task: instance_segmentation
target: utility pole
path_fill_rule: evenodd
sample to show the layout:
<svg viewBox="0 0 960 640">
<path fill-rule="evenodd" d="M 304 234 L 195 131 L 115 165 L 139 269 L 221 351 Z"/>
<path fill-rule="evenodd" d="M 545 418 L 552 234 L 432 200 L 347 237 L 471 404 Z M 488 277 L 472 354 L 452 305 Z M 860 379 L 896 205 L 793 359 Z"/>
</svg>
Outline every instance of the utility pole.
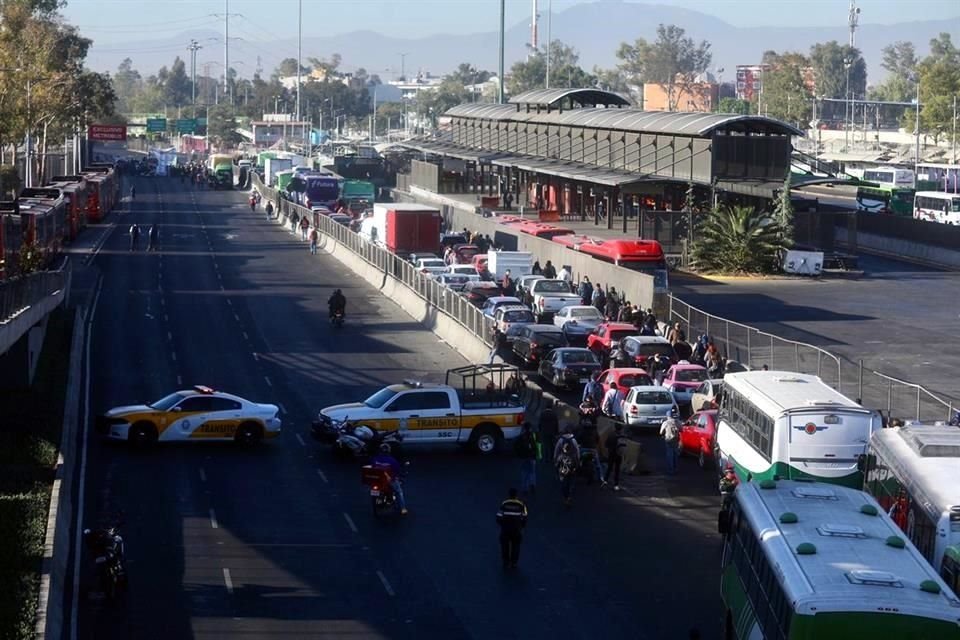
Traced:
<svg viewBox="0 0 960 640">
<path fill-rule="evenodd" d="M 302 0 L 298 0 L 298 44 L 297 67 L 297 80 L 296 103 L 296 121 L 300 123 L 301 117 L 301 68 L 302 46 Z"/>
<path fill-rule="evenodd" d="M 408 53 L 400 53 L 401 61 L 401 73 L 400 77 L 401 81 L 406 82 L 407 80 L 405 73 L 405 59 Z"/>
<path fill-rule="evenodd" d="M 849 41 L 849 46 L 851 49 L 855 47 L 855 32 L 858 27 L 860 8 L 856 7 L 855 0 L 851 0 L 850 3 L 848 15 Z"/>
<path fill-rule="evenodd" d="M 916 177 L 918 171 L 918 167 L 920 160 L 920 111 L 921 107 L 920 96 L 920 78 L 917 74 L 916 81 L 916 117 L 915 121 L 916 137 L 916 146 L 915 165 L 914 172 Z"/>
<path fill-rule="evenodd" d="M 505 0 L 500 0 L 500 19 L 499 42 L 499 57 L 498 80 L 498 103 L 502 104 L 505 103 L 504 86 L 504 49 L 505 27 Z"/>
<path fill-rule="evenodd" d="M 191 43 L 188 49 L 191 53 L 191 102 L 193 109 L 193 116 L 196 117 L 196 113 L 195 109 L 196 105 L 196 59 L 197 51 L 202 48 L 196 40 L 191 40 Z"/>
<path fill-rule="evenodd" d="M 957 162 L 957 129 L 958 107 L 957 95 L 954 95 L 953 100 L 953 110 L 952 133 L 952 161 L 955 165 Z M 956 178 L 960 178 L 960 176 L 955 176 L 955 191 L 958 180 Z"/>
<path fill-rule="evenodd" d="M 552 34 L 552 0 L 548 0 L 547 19 L 547 32 L 546 55 L 546 77 L 545 81 L 546 89 L 550 89 L 551 71 L 551 66 L 552 54 L 551 50 Z"/>
<path fill-rule="evenodd" d="M 225 26 L 224 49 L 224 93 L 226 94 L 228 90 L 229 55 L 229 19 L 230 15 L 229 10 L 229 0 L 225 0 Z"/>
</svg>

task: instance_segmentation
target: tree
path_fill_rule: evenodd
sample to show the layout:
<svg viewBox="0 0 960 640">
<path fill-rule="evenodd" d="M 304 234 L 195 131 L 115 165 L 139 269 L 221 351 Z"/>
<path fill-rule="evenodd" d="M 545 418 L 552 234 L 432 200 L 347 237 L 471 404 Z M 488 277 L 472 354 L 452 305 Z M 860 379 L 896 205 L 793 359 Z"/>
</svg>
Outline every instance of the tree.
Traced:
<svg viewBox="0 0 960 640">
<path fill-rule="evenodd" d="M 931 134 L 936 142 L 944 135 L 951 135 L 953 130 L 953 104 L 960 94 L 960 52 L 952 42 L 950 34 L 942 33 L 936 38 L 930 41 L 930 54 L 917 65 L 920 83 L 921 121 L 921 131 Z M 911 131 L 915 125 L 913 119 L 910 126 Z"/>
<path fill-rule="evenodd" d="M 902 102 L 910 100 L 915 86 L 912 80 L 916 73 L 917 60 L 913 43 L 905 41 L 899 41 L 883 48 L 883 60 L 881 65 L 889 74 L 883 83 L 869 89 L 868 94 L 871 99 Z"/>
<path fill-rule="evenodd" d="M 815 74 L 818 94 L 823 97 L 837 99 L 846 99 L 848 67 L 849 63 L 849 91 L 851 95 L 865 95 L 866 87 L 867 67 L 859 49 L 840 44 L 836 41 L 812 45 L 810 55 L 810 62 Z"/>
<path fill-rule="evenodd" d="M 635 93 L 640 93 L 642 99 L 642 91 L 637 92 L 630 86 L 626 75 L 618 66 L 611 69 L 603 69 L 594 65 L 592 73 L 596 80 L 596 86 L 604 90 L 617 92 L 631 97 Z"/>
<path fill-rule="evenodd" d="M 284 58 L 277 67 L 274 73 L 274 78 L 296 76 L 298 65 L 297 59 L 293 58 Z M 307 66 L 300 65 L 301 74 L 309 73 L 310 70 Z"/>
<path fill-rule="evenodd" d="M 751 112 L 751 106 L 749 101 L 735 98 L 725 97 L 719 100 L 717 112 L 722 113 L 735 114 L 742 115 L 749 115 Z"/>
<path fill-rule="evenodd" d="M 403 110 L 403 104 L 396 102 L 378 104 L 376 118 L 377 133 L 385 133 L 390 128 L 400 128 L 402 124 Z"/>
<path fill-rule="evenodd" d="M 782 244 L 785 249 L 789 249 L 793 246 L 794 236 L 794 210 L 792 202 L 790 177 L 789 175 L 785 178 L 783 186 L 778 195 L 775 205 L 774 215 L 780 230 Z"/>
<path fill-rule="evenodd" d="M 208 114 L 207 129 L 207 134 L 216 141 L 220 147 L 233 147 L 241 141 L 242 137 L 236 131 L 238 124 L 234 107 L 228 104 L 221 103 L 221 104 L 210 107 Z"/>
<path fill-rule="evenodd" d="M 118 110 L 125 111 L 129 110 L 130 100 L 142 89 L 143 79 L 137 70 L 133 69 L 133 64 L 131 58 L 125 58 L 119 66 L 116 72 L 112 77 L 112 81 L 114 89 L 118 102 Z"/>
<path fill-rule="evenodd" d="M 191 103 L 191 82 L 186 73 L 184 62 L 178 57 L 176 57 L 168 75 L 166 77 L 163 88 L 164 101 L 167 106 L 177 107 L 187 105 Z"/>
<path fill-rule="evenodd" d="M 675 110 L 685 91 L 684 87 L 696 81 L 697 76 L 705 73 L 711 62 L 710 44 L 704 40 L 697 44 L 690 38 L 685 36 L 685 31 L 678 26 L 659 24 L 657 31 L 657 39 L 653 44 L 639 38 L 633 45 L 622 43 L 616 54 L 622 60 L 620 67 L 629 75 L 641 79 L 645 83 L 653 83 L 659 85 L 667 96 L 668 111 Z"/>
<path fill-rule="evenodd" d="M 579 66 L 579 54 L 576 49 L 566 45 L 557 39 L 549 44 L 551 65 L 551 85 L 555 87 L 582 88 L 595 86 L 596 78 Z M 532 53 L 526 61 L 517 62 L 512 66 L 507 88 L 508 93 L 515 95 L 529 90 L 546 88 L 546 63 L 547 57 L 546 46 Z"/>
<path fill-rule="evenodd" d="M 780 223 L 769 214 L 746 206 L 725 206 L 709 214 L 698 227 L 697 237 L 692 246 L 692 261 L 695 268 L 702 271 L 733 274 L 742 273 L 767 273 L 775 271 L 778 267 L 780 253 L 787 248 Z"/>
<path fill-rule="evenodd" d="M 447 76 L 450 79 L 458 82 L 463 86 L 481 84 L 486 82 L 493 76 L 492 72 L 479 70 L 469 63 L 460 63 L 455 71 Z"/>
<path fill-rule="evenodd" d="M 764 63 L 771 65 L 770 71 L 766 73 L 763 83 L 763 114 L 789 122 L 794 122 L 805 127 L 811 118 L 812 104 L 812 96 L 804 81 L 804 74 L 809 65 L 808 60 L 801 54 L 795 53 L 779 54 L 769 51 L 764 54 Z"/>
</svg>

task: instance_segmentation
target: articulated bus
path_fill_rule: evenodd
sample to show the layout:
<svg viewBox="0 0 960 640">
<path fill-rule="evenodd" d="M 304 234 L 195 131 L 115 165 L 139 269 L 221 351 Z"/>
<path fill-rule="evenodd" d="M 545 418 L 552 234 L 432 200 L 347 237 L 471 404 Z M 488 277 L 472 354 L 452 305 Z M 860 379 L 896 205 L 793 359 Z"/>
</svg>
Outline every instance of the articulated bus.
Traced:
<svg viewBox="0 0 960 640">
<path fill-rule="evenodd" d="M 721 594 L 725 609 L 724 640 L 956 640 L 960 635 L 960 601 L 868 493 L 850 488 L 813 482 L 768 480 L 739 484 L 730 507 L 718 523 L 724 538 L 722 557 Z"/>
<path fill-rule="evenodd" d="M 864 463 L 865 487 L 909 538 L 956 594 L 960 595 L 960 488 L 960 429 L 955 427 L 924 425 L 910 425 L 903 427 L 884 429 L 874 433 Z"/>
<path fill-rule="evenodd" d="M 950 224 L 960 224 L 960 194 L 955 194 L 943 192 L 925 191 L 916 192 L 913 215 L 914 219 Z"/>
<path fill-rule="evenodd" d="M 817 376 L 781 371 L 747 371 L 724 376 L 724 396 L 721 403 L 716 441 L 718 469 L 732 466 L 741 481 L 773 478 L 802 479 L 806 478 L 858 488 L 863 487 L 863 475 L 857 464 L 866 451 L 872 432 L 882 428 L 880 415 L 854 402 L 827 385 Z"/>
<path fill-rule="evenodd" d="M 872 213 L 880 213 L 911 217 L 913 213 L 915 190 L 909 187 L 899 187 L 880 184 L 876 186 L 859 186 L 856 196 L 857 210 Z"/>
</svg>

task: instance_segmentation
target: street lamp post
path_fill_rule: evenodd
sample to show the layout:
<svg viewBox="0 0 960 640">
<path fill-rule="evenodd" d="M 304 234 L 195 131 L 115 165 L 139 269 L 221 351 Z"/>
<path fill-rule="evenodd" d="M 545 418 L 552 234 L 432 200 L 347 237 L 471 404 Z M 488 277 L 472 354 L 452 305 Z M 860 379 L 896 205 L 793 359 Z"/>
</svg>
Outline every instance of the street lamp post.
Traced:
<svg viewBox="0 0 960 640">
<path fill-rule="evenodd" d="M 504 52 L 505 30 L 505 0 L 500 0 L 500 18 L 499 41 L 499 55 L 498 78 L 498 103 L 505 104 L 504 85 Z"/>
<path fill-rule="evenodd" d="M 850 100 L 850 69 L 852 65 L 852 60 L 849 58 L 844 58 L 844 67 L 846 72 L 845 109 L 844 127 L 845 131 L 845 149 L 849 150 L 849 133 L 850 125 L 849 123 L 852 118 L 852 112 Z"/>
<path fill-rule="evenodd" d="M 915 137 L 915 176 L 917 172 L 920 159 L 920 111 L 921 107 L 920 96 L 920 80 L 919 75 L 916 78 L 916 100 Z"/>
</svg>

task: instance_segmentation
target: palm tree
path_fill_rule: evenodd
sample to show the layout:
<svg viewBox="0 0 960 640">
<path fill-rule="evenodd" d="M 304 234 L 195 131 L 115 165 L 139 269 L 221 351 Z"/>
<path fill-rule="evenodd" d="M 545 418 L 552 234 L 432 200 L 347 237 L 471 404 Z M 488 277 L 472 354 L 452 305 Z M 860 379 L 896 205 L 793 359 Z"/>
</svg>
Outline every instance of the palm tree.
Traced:
<svg viewBox="0 0 960 640">
<path fill-rule="evenodd" d="M 760 212 L 751 207 L 731 206 L 722 208 L 707 215 L 697 229 L 697 237 L 692 246 L 692 262 L 696 269 L 709 272 L 730 273 L 768 273 L 777 269 L 780 252 L 788 247 L 780 222 L 766 212 Z"/>
</svg>

